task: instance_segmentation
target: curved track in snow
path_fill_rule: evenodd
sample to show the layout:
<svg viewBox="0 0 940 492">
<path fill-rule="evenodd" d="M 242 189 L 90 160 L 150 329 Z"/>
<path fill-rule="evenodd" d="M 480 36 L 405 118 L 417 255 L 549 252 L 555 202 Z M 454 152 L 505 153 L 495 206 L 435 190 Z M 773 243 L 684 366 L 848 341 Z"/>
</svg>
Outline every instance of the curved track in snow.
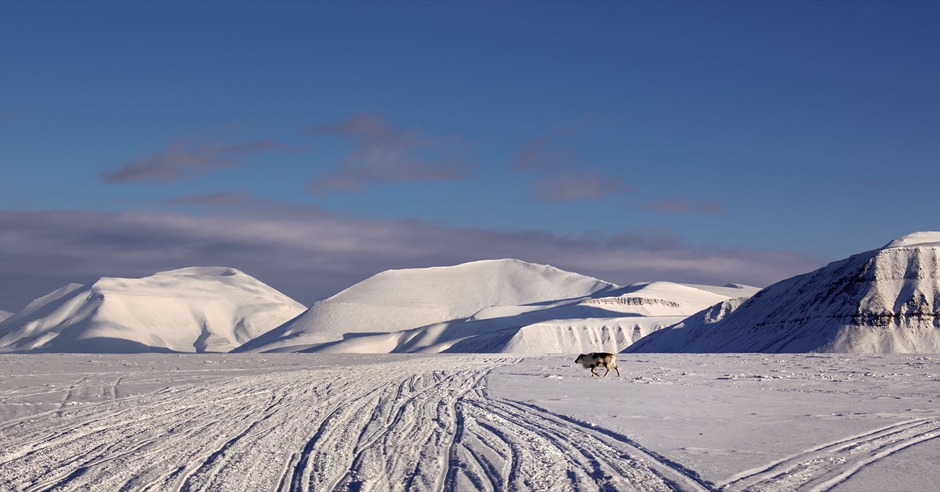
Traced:
<svg viewBox="0 0 940 492">
<path fill-rule="evenodd" d="M 937 437 L 940 433 L 940 418 L 921 418 L 901 422 L 865 433 L 815 447 L 755 469 L 745 471 L 732 477 L 721 485 L 721 490 L 733 491 L 742 490 L 804 490 L 816 492 L 826 491 L 843 482 L 862 468 L 883 458 L 906 448 Z"/>
<path fill-rule="evenodd" d="M 270 490 L 287 492 L 333 490 L 466 490 L 753 491 L 826 490 L 847 482 L 858 471 L 900 451 L 940 436 L 940 418 L 930 412 L 803 449 L 714 483 L 621 433 L 517 399 L 494 397 L 487 388 L 488 375 L 496 368 L 518 364 L 518 357 L 479 354 L 462 356 L 334 356 L 330 358 L 286 357 L 270 360 L 220 356 L 211 360 L 163 358 L 138 357 L 125 364 L 116 359 L 61 358 L 52 372 L 32 371 L 47 359 L 9 359 L 15 367 L 4 373 L 15 380 L 0 392 L 0 405 L 8 409 L 0 428 L 0 492 L 62 490 L 152 491 Z"/>
<path fill-rule="evenodd" d="M 487 396 L 486 376 L 492 368 L 516 361 L 510 357 L 466 357 L 426 357 L 343 368 L 286 371 L 162 389 L 152 393 L 81 405 L 67 406 L 1 425 L 3 447 L 0 451 L 0 490 L 34 491 L 51 490 L 180 491 L 213 490 L 603 490 L 700 490 L 705 488 L 676 468 L 629 443 L 524 404 Z"/>
</svg>

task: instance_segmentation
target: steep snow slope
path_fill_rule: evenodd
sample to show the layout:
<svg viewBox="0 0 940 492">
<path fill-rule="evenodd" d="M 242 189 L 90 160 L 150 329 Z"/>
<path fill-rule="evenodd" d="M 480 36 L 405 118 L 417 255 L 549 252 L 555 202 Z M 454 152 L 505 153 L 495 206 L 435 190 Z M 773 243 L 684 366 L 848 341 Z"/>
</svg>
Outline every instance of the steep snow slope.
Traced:
<svg viewBox="0 0 940 492">
<path fill-rule="evenodd" d="M 601 351 L 618 351 L 651 332 L 676 323 L 690 315 L 726 297 L 707 291 L 669 282 L 637 283 L 637 284 L 578 298 L 522 305 L 488 307 L 467 318 L 457 319 L 408 330 L 376 334 L 347 335 L 343 340 L 311 347 L 305 351 L 327 353 L 450 352 L 509 353 L 561 353 Z M 748 295 L 758 289 L 743 286 L 732 290 L 739 295 Z M 288 351 L 297 351 L 296 347 L 289 347 Z"/>
<path fill-rule="evenodd" d="M 451 320 L 466 318 L 487 307 L 528 304 L 580 297 L 615 289 L 616 285 L 593 278 L 560 270 L 551 266 L 534 264 L 512 259 L 478 261 L 454 266 L 385 271 L 361 282 L 328 299 L 318 302 L 301 316 L 240 347 L 237 351 L 296 351 L 315 345 L 343 339 L 345 334 L 384 333 L 406 330 Z"/>
<path fill-rule="evenodd" d="M 622 351 L 627 353 L 648 352 L 679 352 L 684 345 L 692 338 L 699 336 L 698 334 L 707 332 L 710 326 L 724 319 L 744 303 L 748 299 L 744 297 L 724 300 L 674 324 L 643 337 Z"/>
<path fill-rule="evenodd" d="M 788 279 L 768 287 L 716 322 L 705 322 L 697 316 L 683 324 L 651 335 L 629 351 L 710 352 L 779 352 L 940 353 L 940 319 L 938 311 L 940 300 L 940 232 L 921 232 L 899 238 L 880 249 L 858 254 L 809 273 Z"/>
<path fill-rule="evenodd" d="M 304 306 L 257 280 L 235 269 L 218 267 L 194 267 L 160 273 L 141 279 L 102 278 L 90 286 L 70 284 L 30 303 L 24 310 L 0 323 L 0 352 L 139 352 L 143 351 L 216 352 L 228 351 L 302 313 Z"/>
<path fill-rule="evenodd" d="M 10 317 L 14 314 L 12 313 L 7 311 L 1 310 L 0 311 L 0 322 L 1 322 Z"/>
</svg>

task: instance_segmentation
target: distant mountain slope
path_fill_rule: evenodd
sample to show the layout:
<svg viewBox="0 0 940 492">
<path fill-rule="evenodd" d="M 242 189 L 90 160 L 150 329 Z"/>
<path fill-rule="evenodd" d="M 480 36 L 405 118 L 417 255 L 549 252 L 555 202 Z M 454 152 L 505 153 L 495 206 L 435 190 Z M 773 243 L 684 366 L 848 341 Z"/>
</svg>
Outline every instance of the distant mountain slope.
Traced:
<svg viewBox="0 0 940 492">
<path fill-rule="evenodd" d="M 680 321 L 718 300 L 725 301 L 728 295 L 749 296 L 758 291 L 758 288 L 742 285 L 728 285 L 723 287 L 678 284 L 667 282 L 635 283 L 617 290 L 604 297 L 595 297 L 540 313 L 543 320 L 501 320 L 507 328 L 461 340 L 447 348 L 446 352 L 554 353 L 585 353 L 594 351 L 617 352 L 650 334 Z M 584 307 L 601 308 L 605 311 L 590 313 L 578 313 Z"/>
<path fill-rule="evenodd" d="M 379 280 L 365 288 L 354 286 L 343 293 L 313 307 L 308 313 L 241 347 L 239 351 L 315 352 L 330 353 L 451 352 L 490 352 L 549 353 L 585 351 L 617 351 L 653 331 L 675 323 L 694 313 L 728 297 L 706 289 L 667 282 L 638 283 L 623 287 L 544 266 L 508 259 L 427 270 L 399 271 L 394 275 L 378 274 Z M 464 291 L 479 296 L 502 282 L 503 294 L 474 304 L 483 307 L 471 313 Z M 368 314 L 377 317 L 387 311 L 389 323 L 369 325 L 372 331 L 348 329 Z M 756 292 L 756 288 L 744 286 L 713 287 L 716 291 L 746 296 Z M 406 306 L 417 304 L 423 308 L 413 313 L 385 303 L 391 297 Z M 311 327 L 292 336 L 290 331 L 303 321 L 311 323 Z M 435 276 L 436 284 L 421 286 L 428 272 Z M 421 303 L 432 299 L 436 305 L 424 307 Z M 357 300 L 355 304 L 340 304 L 351 297 Z M 505 280 L 494 279 L 494 272 L 503 275 Z M 393 329 L 411 324 L 411 329 Z M 418 324 L 436 318 L 433 323 Z M 336 305 L 349 311 L 341 312 Z M 531 302 L 518 304 L 527 298 Z"/>
<path fill-rule="evenodd" d="M 385 271 L 354 285 L 332 297 L 317 303 L 301 316 L 240 347 L 237 351 L 301 350 L 310 346 L 344 339 L 344 335 L 400 331 L 467 317 L 492 306 L 510 306 L 582 297 L 595 293 L 613 290 L 618 286 L 594 278 L 560 270 L 551 266 L 534 264 L 512 259 L 471 262 L 454 266 Z"/>
<path fill-rule="evenodd" d="M 682 323 L 652 334 L 628 349 L 632 352 L 766 352 L 940 353 L 940 317 L 938 311 L 940 300 L 940 232 L 921 232 L 895 239 L 883 248 L 858 254 L 806 274 L 782 281 L 759 292 L 734 310 L 732 305 L 712 309 L 712 314 L 696 315 Z"/>
<path fill-rule="evenodd" d="M 712 325 L 721 321 L 743 304 L 748 298 L 738 298 L 728 299 L 709 307 L 672 325 L 645 336 L 626 348 L 623 352 L 631 353 L 648 352 L 682 352 L 684 347 L 688 344 L 694 343 L 693 340 L 704 336 Z"/>
<path fill-rule="evenodd" d="M 15 313 L 7 312 L 9 311 L 0 310 L 0 322 L 1 322 L 10 317 Z"/>
<path fill-rule="evenodd" d="M 196 352 L 226 352 L 302 313 L 305 307 L 254 278 L 235 269 L 218 267 L 195 267 L 159 273 L 140 279 L 102 278 L 90 286 L 71 284 L 34 301 L 23 310 L 0 323 L 0 352 L 136 352 L 159 351 Z"/>
</svg>

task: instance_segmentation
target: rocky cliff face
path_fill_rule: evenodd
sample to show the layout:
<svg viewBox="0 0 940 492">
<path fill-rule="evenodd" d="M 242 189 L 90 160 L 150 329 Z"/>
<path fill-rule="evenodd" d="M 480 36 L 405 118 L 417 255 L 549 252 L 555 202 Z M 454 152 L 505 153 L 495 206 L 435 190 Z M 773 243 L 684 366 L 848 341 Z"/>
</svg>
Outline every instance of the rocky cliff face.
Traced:
<svg viewBox="0 0 940 492">
<path fill-rule="evenodd" d="M 940 233 L 917 233 L 893 241 L 883 248 L 855 255 L 812 272 L 777 283 L 761 291 L 717 323 L 688 323 L 655 333 L 631 348 L 636 351 L 718 352 L 813 352 L 895 353 L 940 352 L 940 322 L 938 308 L 940 297 Z"/>
</svg>

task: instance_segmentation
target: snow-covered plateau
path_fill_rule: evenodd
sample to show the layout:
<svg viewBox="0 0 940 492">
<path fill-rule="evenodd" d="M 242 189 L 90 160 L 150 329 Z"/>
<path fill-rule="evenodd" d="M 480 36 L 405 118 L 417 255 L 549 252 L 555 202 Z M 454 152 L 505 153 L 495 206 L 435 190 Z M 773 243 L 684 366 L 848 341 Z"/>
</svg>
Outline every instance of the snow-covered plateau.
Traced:
<svg viewBox="0 0 940 492">
<path fill-rule="evenodd" d="M 940 358 L 898 354 L 620 354 L 621 377 L 594 378 L 567 355 L 413 354 L 367 355 L 335 354 L 44 354 L 0 356 L 0 491 L 81 490 L 107 491 L 258 490 L 287 491 L 336 490 L 592 490 L 933 491 L 940 480 L 937 458 L 940 453 Z"/>
</svg>

